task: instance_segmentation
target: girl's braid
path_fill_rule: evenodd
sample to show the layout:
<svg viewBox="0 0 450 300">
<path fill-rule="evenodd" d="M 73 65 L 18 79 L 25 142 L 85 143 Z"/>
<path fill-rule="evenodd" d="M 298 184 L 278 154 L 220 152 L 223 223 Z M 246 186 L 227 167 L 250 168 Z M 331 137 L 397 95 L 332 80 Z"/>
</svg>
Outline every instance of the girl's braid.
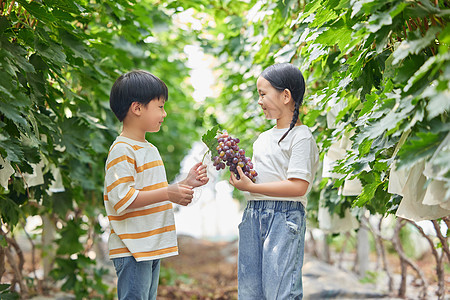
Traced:
<svg viewBox="0 0 450 300">
<path fill-rule="evenodd" d="M 295 106 L 292 121 L 291 121 L 289 129 L 286 131 L 279 141 L 278 144 L 286 137 L 289 132 L 290 131 L 292 130 L 297 122 L 299 115 L 299 110 L 301 102 L 302 102 L 300 98 L 298 101 L 295 101 Z"/>
</svg>

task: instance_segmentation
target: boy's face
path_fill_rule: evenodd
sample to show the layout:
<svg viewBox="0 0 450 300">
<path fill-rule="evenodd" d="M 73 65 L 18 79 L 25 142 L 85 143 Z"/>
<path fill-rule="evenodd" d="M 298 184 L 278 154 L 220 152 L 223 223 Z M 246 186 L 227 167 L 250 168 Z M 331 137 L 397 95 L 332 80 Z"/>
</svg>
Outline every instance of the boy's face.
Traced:
<svg viewBox="0 0 450 300">
<path fill-rule="evenodd" d="M 142 112 L 141 117 L 143 121 L 142 123 L 145 128 L 145 132 L 158 132 L 167 114 L 164 109 L 165 100 L 160 98 L 161 99 L 154 99 L 149 102 L 146 106 L 142 105 Z"/>
</svg>

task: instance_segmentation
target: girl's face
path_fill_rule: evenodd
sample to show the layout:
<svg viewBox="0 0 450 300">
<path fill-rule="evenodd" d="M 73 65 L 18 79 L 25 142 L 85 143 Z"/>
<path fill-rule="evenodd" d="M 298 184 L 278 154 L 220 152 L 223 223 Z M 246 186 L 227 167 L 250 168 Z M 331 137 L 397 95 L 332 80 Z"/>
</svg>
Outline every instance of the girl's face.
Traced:
<svg viewBox="0 0 450 300">
<path fill-rule="evenodd" d="M 258 104 L 260 105 L 263 110 L 266 119 L 274 119 L 278 120 L 285 116 L 286 105 L 283 93 L 279 91 L 272 86 L 269 81 L 264 78 L 260 76 L 257 81 L 257 88 L 259 96 Z"/>
</svg>

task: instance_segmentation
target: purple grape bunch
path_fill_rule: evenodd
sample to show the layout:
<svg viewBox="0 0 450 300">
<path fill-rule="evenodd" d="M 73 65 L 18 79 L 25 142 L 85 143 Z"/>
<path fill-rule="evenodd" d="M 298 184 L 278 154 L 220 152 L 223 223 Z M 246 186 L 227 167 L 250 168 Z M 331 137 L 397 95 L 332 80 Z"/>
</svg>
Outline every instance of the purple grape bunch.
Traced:
<svg viewBox="0 0 450 300">
<path fill-rule="evenodd" d="M 213 164 L 216 168 L 216 170 L 225 169 L 225 166 L 229 166 L 230 171 L 234 173 L 239 180 L 240 178 L 239 174 L 236 166 L 240 166 L 245 175 L 249 178 L 254 182 L 256 181 L 257 172 L 253 168 L 253 164 L 250 158 L 245 156 L 245 149 L 240 149 L 238 145 L 240 141 L 239 138 L 233 138 L 230 136 L 221 136 L 217 139 L 218 145 L 216 148 L 217 152 L 217 155 L 213 157 Z"/>
</svg>

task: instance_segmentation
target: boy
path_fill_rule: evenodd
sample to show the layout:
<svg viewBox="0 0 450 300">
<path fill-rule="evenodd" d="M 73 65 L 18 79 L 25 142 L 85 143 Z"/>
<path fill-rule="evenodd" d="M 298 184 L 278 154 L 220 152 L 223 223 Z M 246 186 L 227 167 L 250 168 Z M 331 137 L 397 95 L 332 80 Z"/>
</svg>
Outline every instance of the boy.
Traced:
<svg viewBox="0 0 450 300">
<path fill-rule="evenodd" d="M 164 109 L 165 102 L 168 98 L 168 90 L 164 82 L 149 72 L 138 70 L 121 75 L 113 85 L 110 95 L 110 107 L 117 117 L 123 124 L 123 129 L 110 148 L 105 168 L 104 202 L 111 228 L 111 234 L 109 238 L 109 254 L 113 262 L 118 278 L 117 288 L 119 299 L 156 299 L 159 277 L 160 259 L 178 254 L 177 241 L 172 202 L 186 207 L 193 199 L 193 188 L 206 184 L 208 180 L 205 165 L 197 164 L 191 169 L 186 179 L 179 183 L 168 185 L 162 160 L 156 147 L 145 140 L 145 132 L 158 132 L 163 121 L 167 115 Z"/>
</svg>

